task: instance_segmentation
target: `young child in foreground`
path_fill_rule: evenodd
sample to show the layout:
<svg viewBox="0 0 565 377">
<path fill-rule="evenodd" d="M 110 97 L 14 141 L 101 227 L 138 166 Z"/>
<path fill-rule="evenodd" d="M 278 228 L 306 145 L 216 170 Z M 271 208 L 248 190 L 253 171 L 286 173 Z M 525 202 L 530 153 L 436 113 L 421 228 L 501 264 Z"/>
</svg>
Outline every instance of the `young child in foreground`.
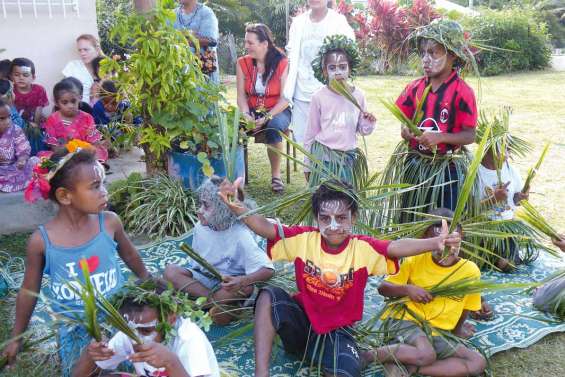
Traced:
<svg viewBox="0 0 565 377">
<path fill-rule="evenodd" d="M 330 181 L 320 185 L 312 197 L 312 211 L 319 227 L 301 226 L 286 226 L 272 223 L 262 216 L 255 214 L 243 218 L 244 223 L 254 232 L 268 240 L 268 253 L 272 260 L 282 260 L 294 263 L 298 293 L 293 297 L 281 288 L 269 286 L 260 290 L 255 308 L 255 377 L 269 376 L 269 366 L 275 334 L 279 335 L 286 351 L 299 357 L 319 362 L 324 373 L 331 376 L 359 376 L 369 356 L 361 353 L 347 328 L 362 319 L 365 286 L 370 275 L 381 275 L 398 272 L 398 259 L 446 247 L 457 247 L 461 241 L 458 233 L 448 234 L 446 227 L 440 234 L 428 239 L 405 239 L 393 241 L 383 241 L 368 236 L 352 234 L 352 228 L 355 224 L 358 208 L 353 190 L 350 185 L 339 181 Z M 241 179 L 233 184 L 225 180 L 221 187 L 220 194 L 227 206 L 238 216 L 245 214 L 249 209 L 236 196 Z M 321 354 L 315 352 L 323 349 Z"/>
<path fill-rule="evenodd" d="M 182 317 L 182 313 L 177 313 L 169 303 L 160 301 L 160 296 L 164 294 L 169 301 L 173 299 L 164 287 L 152 279 L 140 283 L 139 289 L 126 288 L 125 292 L 119 294 L 118 307 L 119 311 L 129 322 L 129 326 L 135 330 L 142 341 L 142 345 L 134 344 L 128 336 L 121 332 L 114 335 L 107 343 L 93 341 L 82 354 L 73 372 L 73 377 L 98 376 L 104 371 L 114 371 L 124 362 L 132 362 L 137 376 L 144 377 L 158 376 L 179 377 L 219 377 L 219 367 L 212 347 L 206 336 L 200 328 L 188 318 Z"/>
<path fill-rule="evenodd" d="M 96 159 L 91 145 L 73 140 L 34 168 L 34 176 L 25 192 L 26 200 L 33 201 L 39 198 L 49 199 L 59 206 L 56 216 L 32 234 L 27 245 L 26 267 L 23 282 L 16 300 L 15 323 L 11 334 L 13 338 L 20 337 L 7 345 L 3 353 L 8 358 L 9 364 L 13 365 L 22 343 L 21 335 L 27 328 L 36 304 L 44 273 L 50 277 L 47 291 L 52 309 L 56 314 L 72 318 L 83 313 L 82 298 L 67 284 L 78 278 L 82 280 L 81 267 L 86 264 L 90 272 L 92 281 L 97 290 L 106 297 L 110 297 L 120 289 L 123 280 L 118 260 L 118 255 L 138 278 L 150 277 L 137 251 L 129 239 L 118 216 L 114 213 L 105 211 L 108 201 L 108 196 L 104 184 L 104 169 Z M 58 349 L 64 376 L 68 376 L 72 366 L 82 347 L 88 345 L 89 337 L 81 326 L 62 325 L 58 330 Z"/>
<path fill-rule="evenodd" d="M 308 152 L 316 154 L 315 143 L 319 143 L 335 152 L 336 157 L 342 158 L 346 167 L 342 176 L 351 182 L 354 151 L 357 146 L 357 133 L 364 136 L 371 134 L 375 127 L 376 119 L 372 114 L 366 111 L 365 94 L 358 88 L 352 86 L 351 91 L 353 96 L 364 110 L 362 111 L 340 94 L 334 91 L 328 84 L 333 80 L 339 80 L 349 87 L 348 79 L 353 76 L 360 61 L 357 47 L 354 41 L 342 35 L 326 37 L 317 58 L 312 64 L 317 79 L 326 84 L 314 94 L 312 98 L 304 142 L 304 147 Z M 305 167 L 306 176 L 309 180 L 310 169 Z M 315 156 L 322 161 L 330 156 Z M 309 161 L 306 157 L 305 161 L 308 165 Z"/>
<path fill-rule="evenodd" d="M 235 304 L 243 304 L 253 293 L 255 283 L 267 281 L 274 275 L 274 266 L 264 251 L 259 247 L 252 234 L 245 224 L 238 220 L 221 199 L 218 194 L 223 179 L 214 176 L 204 182 L 198 190 L 200 206 L 198 212 L 199 221 L 194 228 L 192 247 L 197 252 L 218 270 L 223 276 L 223 282 L 211 277 L 197 262 L 192 262 L 187 268 L 176 265 L 170 265 L 166 267 L 164 274 L 165 279 L 173 283 L 176 289 L 180 289 L 196 297 L 210 297 L 211 300 L 228 307 Z M 210 312 L 212 319 L 218 324 L 227 324 L 234 318 L 219 306 L 214 306 Z"/>
<path fill-rule="evenodd" d="M 379 293 L 386 297 L 409 297 L 405 312 L 385 314 L 383 319 L 389 323 L 387 327 L 394 336 L 391 344 L 374 350 L 372 354 L 376 360 L 384 364 L 386 376 L 398 376 L 403 375 L 397 363 L 404 365 L 411 376 L 414 373 L 429 376 L 473 376 L 480 375 L 486 367 L 486 361 L 480 353 L 461 344 L 440 336 L 428 337 L 418 322 L 418 318 L 426 320 L 434 328 L 452 332 L 456 335 L 465 338 L 470 337 L 475 329 L 465 325 L 467 312 L 481 309 L 481 294 L 471 294 L 460 298 L 440 297 L 434 298 L 426 289 L 434 286 L 443 281 L 447 284 L 468 278 L 479 280 L 481 275 L 478 267 L 472 262 L 458 257 L 458 251 L 447 257 L 442 256 L 443 248 L 432 248 L 431 252 L 407 258 L 401 264 L 399 274 L 385 278 L 379 288 Z M 427 228 L 424 238 L 429 239 L 441 234 L 443 225 L 439 222 Z M 433 215 L 451 218 L 454 214 L 446 208 L 432 211 Z M 413 317 L 408 311 L 415 314 L 417 318 Z"/>
</svg>

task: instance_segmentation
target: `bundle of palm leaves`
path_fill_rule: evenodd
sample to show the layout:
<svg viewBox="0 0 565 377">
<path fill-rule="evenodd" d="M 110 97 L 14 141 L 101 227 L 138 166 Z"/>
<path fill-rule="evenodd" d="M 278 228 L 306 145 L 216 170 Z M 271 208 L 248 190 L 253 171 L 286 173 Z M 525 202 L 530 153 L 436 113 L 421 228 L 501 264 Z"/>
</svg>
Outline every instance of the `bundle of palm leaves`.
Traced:
<svg viewBox="0 0 565 377">
<path fill-rule="evenodd" d="M 534 166 L 528 170 L 528 174 L 521 193 L 525 193 L 529 191 L 531 184 L 531 183 L 533 179 L 537 173 L 547 154 L 549 149 L 550 143 L 546 143 L 546 144 L 538 160 Z"/>
<path fill-rule="evenodd" d="M 346 99 L 362 112 L 364 112 L 364 110 L 360 105 L 354 96 L 350 87 L 345 80 L 331 79 L 329 83 L 329 87 L 334 91 Z"/>
<path fill-rule="evenodd" d="M 420 99 L 416 98 L 416 108 L 414 114 L 412 118 L 408 118 L 396 104 L 393 100 L 386 100 L 380 99 L 381 103 L 385 106 L 396 119 L 409 128 L 411 133 L 416 136 L 422 136 L 422 131 L 418 127 L 420 124 L 424 115 L 423 106 L 426 100 L 428 94 L 431 89 L 431 84 L 425 88 L 421 98 Z"/>
<path fill-rule="evenodd" d="M 41 345 L 55 336 L 56 332 L 53 331 L 38 339 L 32 339 L 24 334 L 21 336 L 25 338 L 22 343 L 22 347 L 19 353 L 20 355 L 35 352 Z M 8 357 L 1 355 L 0 358 L 0 372 L 7 366 L 8 362 Z M 4 349 L 4 346 L 17 339 L 11 339 L 0 345 L 0 349 Z"/>
<path fill-rule="evenodd" d="M 559 239 L 560 236 L 556 229 L 552 227 L 542 215 L 527 201 L 523 200 L 520 204 L 521 204 L 521 208 L 516 211 L 516 217 L 521 220 L 529 224 L 540 232 L 546 235 L 552 239 Z"/>
</svg>

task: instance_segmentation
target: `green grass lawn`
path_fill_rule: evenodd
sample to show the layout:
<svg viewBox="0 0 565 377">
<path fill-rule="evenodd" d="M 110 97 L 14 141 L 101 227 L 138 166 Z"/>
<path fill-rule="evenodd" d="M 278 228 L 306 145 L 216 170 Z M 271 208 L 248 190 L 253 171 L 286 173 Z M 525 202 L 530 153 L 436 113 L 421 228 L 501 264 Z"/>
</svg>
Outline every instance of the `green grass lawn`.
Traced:
<svg viewBox="0 0 565 377">
<path fill-rule="evenodd" d="M 565 156 L 565 107 L 561 90 L 565 89 L 565 73 L 539 72 L 480 79 L 470 78 L 469 82 L 477 92 L 479 110 L 496 110 L 503 106 L 513 107 L 512 128 L 514 133 L 535 144 L 534 150 L 527 158 L 513 162 L 524 176 L 527 170 L 537 160 L 545 142 L 551 141 L 553 145 L 545 162 L 533 183 L 531 200 L 555 227 L 565 232 L 565 201 L 561 197 L 565 192 L 562 187 L 565 177 L 565 166 L 562 161 Z M 388 76 L 384 77 L 366 77 L 358 79 L 355 83 L 366 92 L 369 110 L 377 116 L 378 122 L 376 131 L 367 138 L 368 160 L 372 171 L 381 170 L 393 149 L 400 139 L 398 123 L 385 110 L 377 98 L 395 98 L 411 79 L 407 77 Z M 505 377 L 565 376 L 565 360 L 562 355 L 565 344 L 565 334 L 557 334 L 545 338 L 537 344 L 524 350 L 512 350 L 495 355 L 491 361 L 494 375 Z M 250 144 L 250 183 L 246 190 L 261 204 L 271 202 L 269 167 L 264 144 Z M 0 236 L 0 250 L 9 250 L 22 255 L 26 235 Z M 0 342 L 7 338 L 13 317 L 6 305 L 0 305 Z M 292 183 L 287 186 L 287 192 L 293 192 L 303 187 L 305 183 L 300 167 L 298 172 L 292 172 Z M 233 101 L 235 96 L 234 86 L 230 85 L 227 97 Z M 18 375 L 25 375 L 20 368 Z"/>
</svg>

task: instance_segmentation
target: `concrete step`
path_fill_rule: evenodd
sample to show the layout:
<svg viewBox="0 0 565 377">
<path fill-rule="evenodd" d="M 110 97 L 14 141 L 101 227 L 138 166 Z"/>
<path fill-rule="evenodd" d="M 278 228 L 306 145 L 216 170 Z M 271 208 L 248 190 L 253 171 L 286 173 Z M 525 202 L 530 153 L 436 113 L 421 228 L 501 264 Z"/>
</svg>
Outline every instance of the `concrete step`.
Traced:
<svg viewBox="0 0 565 377">
<path fill-rule="evenodd" d="M 55 215 L 57 206 L 50 201 L 46 201 L 40 200 L 32 204 L 25 202 L 23 192 L 12 193 L 0 193 L 0 234 L 9 234 L 19 232 L 31 231 L 37 228 L 37 226 L 47 222 Z M 145 163 L 140 160 L 143 155 L 143 151 L 137 147 L 132 150 L 121 154 L 118 158 L 108 160 L 112 174 L 107 175 L 107 184 L 120 179 L 124 179 L 133 172 L 145 173 Z"/>
</svg>

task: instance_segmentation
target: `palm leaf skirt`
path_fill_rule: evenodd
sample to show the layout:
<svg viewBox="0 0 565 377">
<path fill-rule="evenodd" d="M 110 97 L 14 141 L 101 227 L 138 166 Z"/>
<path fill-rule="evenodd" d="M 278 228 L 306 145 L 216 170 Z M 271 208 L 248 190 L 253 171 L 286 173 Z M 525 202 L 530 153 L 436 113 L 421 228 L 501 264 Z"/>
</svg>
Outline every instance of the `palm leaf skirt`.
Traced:
<svg viewBox="0 0 565 377">
<path fill-rule="evenodd" d="M 432 155 L 425 155 L 410 149 L 406 142 L 401 142 L 396 147 L 381 177 L 381 185 L 389 185 L 395 183 L 409 184 L 413 186 L 413 190 L 406 191 L 400 195 L 391 197 L 385 202 L 379 223 L 373 225 L 383 226 L 416 221 L 419 216 L 413 212 L 428 213 L 432 208 L 443 207 L 453 210 L 456 204 L 457 197 L 449 198 L 449 186 L 456 185 L 457 192 L 461 191 L 465 175 L 473 157 L 467 151 L 463 150 L 443 155 L 438 154 Z M 480 198 L 478 185 L 476 182 L 467 204 L 466 217 L 473 216 L 479 212 Z"/>
</svg>

